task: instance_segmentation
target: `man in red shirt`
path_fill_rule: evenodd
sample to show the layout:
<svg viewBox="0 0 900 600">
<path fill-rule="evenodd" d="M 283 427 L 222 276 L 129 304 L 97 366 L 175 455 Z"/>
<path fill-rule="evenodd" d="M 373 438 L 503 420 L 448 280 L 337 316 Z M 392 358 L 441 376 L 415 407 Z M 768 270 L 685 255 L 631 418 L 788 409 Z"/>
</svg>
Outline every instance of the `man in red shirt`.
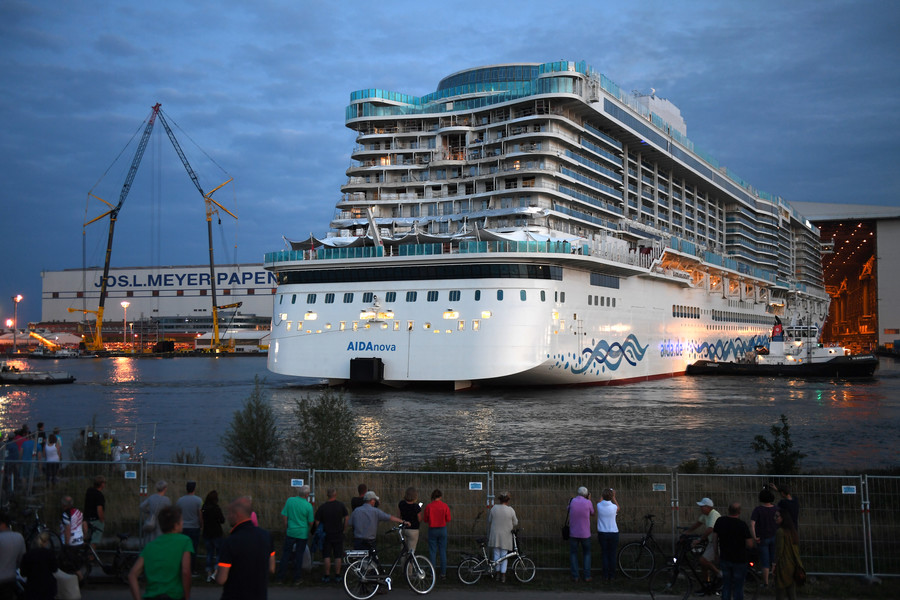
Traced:
<svg viewBox="0 0 900 600">
<path fill-rule="evenodd" d="M 428 542 L 430 559 L 433 565 L 437 565 L 436 558 L 439 552 L 441 560 L 440 569 L 440 579 L 446 579 L 447 561 L 446 553 L 447 543 L 447 525 L 451 519 L 450 511 L 448 505 L 442 501 L 442 492 L 436 488 L 431 495 L 431 502 L 425 508 L 422 521 L 429 526 L 428 535 Z"/>
</svg>

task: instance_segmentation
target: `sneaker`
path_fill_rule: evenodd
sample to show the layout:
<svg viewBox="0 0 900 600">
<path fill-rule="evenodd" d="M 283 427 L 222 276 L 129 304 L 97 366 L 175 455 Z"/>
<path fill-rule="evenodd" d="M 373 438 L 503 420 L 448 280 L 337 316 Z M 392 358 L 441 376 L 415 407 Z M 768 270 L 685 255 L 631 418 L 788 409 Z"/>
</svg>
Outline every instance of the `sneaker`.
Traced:
<svg viewBox="0 0 900 600">
<path fill-rule="evenodd" d="M 326 575 L 327 576 L 323 576 L 321 580 L 323 584 L 324 583 L 331 583 L 331 579 L 330 577 Z"/>
</svg>

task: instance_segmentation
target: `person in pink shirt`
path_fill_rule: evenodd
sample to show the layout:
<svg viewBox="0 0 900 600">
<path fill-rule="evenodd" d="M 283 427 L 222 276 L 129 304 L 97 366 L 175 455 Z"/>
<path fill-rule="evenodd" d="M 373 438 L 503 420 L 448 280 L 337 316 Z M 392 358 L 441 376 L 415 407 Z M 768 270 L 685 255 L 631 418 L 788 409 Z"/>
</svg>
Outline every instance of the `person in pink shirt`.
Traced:
<svg viewBox="0 0 900 600">
<path fill-rule="evenodd" d="M 571 573 L 573 581 L 579 582 L 579 575 L 578 549 L 581 548 L 583 559 L 583 581 L 588 582 L 592 581 L 591 572 L 591 517 L 595 512 L 590 493 L 586 487 L 582 486 L 578 488 L 576 496 L 569 502 L 568 513 L 570 528 L 569 542 Z"/>
</svg>

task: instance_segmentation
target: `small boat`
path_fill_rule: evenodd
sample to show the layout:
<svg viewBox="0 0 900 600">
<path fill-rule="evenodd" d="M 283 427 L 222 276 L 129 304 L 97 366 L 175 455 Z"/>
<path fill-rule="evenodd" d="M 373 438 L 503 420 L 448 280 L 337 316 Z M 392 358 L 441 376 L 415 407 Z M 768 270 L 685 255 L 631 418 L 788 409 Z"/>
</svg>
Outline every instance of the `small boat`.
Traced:
<svg viewBox="0 0 900 600">
<path fill-rule="evenodd" d="M 77 379 L 69 373 L 62 371 L 24 371 L 3 361 L 0 364 L 0 384 L 41 385 L 47 385 L 72 383 Z"/>
<path fill-rule="evenodd" d="M 29 354 L 29 358 L 44 359 L 55 359 L 76 358 L 80 357 L 79 351 L 73 349 L 60 347 L 55 349 L 50 349 L 40 346 Z"/>
<path fill-rule="evenodd" d="M 848 349 L 838 346 L 823 346 L 819 341 L 819 329 L 815 326 L 789 326 L 785 330 L 777 316 L 769 347 L 758 346 L 738 362 L 720 362 L 708 360 L 700 360 L 688 366 L 685 372 L 689 375 L 770 376 L 847 378 L 872 377 L 879 364 L 876 354 L 852 354 Z"/>
</svg>

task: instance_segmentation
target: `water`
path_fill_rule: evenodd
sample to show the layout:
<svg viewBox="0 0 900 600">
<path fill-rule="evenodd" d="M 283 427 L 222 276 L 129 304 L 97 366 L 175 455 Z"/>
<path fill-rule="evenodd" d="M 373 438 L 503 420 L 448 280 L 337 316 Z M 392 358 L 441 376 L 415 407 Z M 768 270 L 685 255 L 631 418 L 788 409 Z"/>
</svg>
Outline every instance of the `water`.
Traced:
<svg viewBox="0 0 900 600">
<path fill-rule="evenodd" d="M 900 465 L 900 447 L 897 442 L 900 419 L 900 365 L 884 358 L 876 379 L 865 381 L 802 380 L 751 378 L 684 377 L 619 387 L 486 389 L 458 393 L 430 390 L 354 389 L 344 392 L 358 418 L 367 467 L 411 467 L 438 456 L 481 457 L 488 451 L 498 460 L 519 469 L 556 461 L 575 461 L 589 454 L 618 465 L 660 465 L 671 467 L 709 451 L 725 466 L 755 467 L 758 458 L 749 447 L 755 434 L 767 435 L 782 413 L 788 416 L 795 448 L 808 454 L 802 465 L 809 469 L 863 472 Z M 117 436 L 162 461 L 171 460 L 177 451 L 200 449 L 208 463 L 222 462 L 221 436 L 252 390 L 255 375 L 265 379 L 264 387 L 283 425 L 290 426 L 293 401 L 323 388 L 317 380 L 287 378 L 266 372 L 264 357 L 141 359 L 124 358 L 18 362 L 24 369 L 69 371 L 78 378 L 73 385 L 0 387 L 0 427 L 5 433 L 27 421 L 33 430 L 38 421 L 45 421 L 48 431 L 58 425 L 67 444 L 95 418 L 99 430 L 114 428 Z"/>
</svg>

